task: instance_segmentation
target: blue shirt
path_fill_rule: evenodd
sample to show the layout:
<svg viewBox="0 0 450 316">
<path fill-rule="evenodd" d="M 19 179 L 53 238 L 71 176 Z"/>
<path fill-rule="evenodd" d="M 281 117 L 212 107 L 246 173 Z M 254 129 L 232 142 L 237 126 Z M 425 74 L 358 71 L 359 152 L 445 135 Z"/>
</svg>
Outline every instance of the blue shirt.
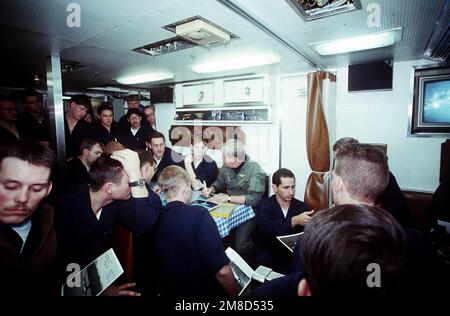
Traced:
<svg viewBox="0 0 450 316">
<path fill-rule="evenodd" d="M 225 292 L 214 276 L 223 266 L 228 264 L 229 260 L 224 251 L 222 242 L 216 224 L 206 209 L 199 206 L 189 206 L 180 201 L 173 201 L 168 203 L 161 214 L 155 229 L 154 240 L 155 257 L 159 259 L 159 265 L 163 272 L 166 288 L 162 290 L 170 295 L 183 296 L 197 296 L 204 295 L 208 296 L 225 295 Z"/>
<path fill-rule="evenodd" d="M 303 230 L 302 226 L 292 227 L 291 220 L 294 216 L 298 215 L 308 210 L 306 204 L 299 200 L 293 199 L 290 204 L 286 217 L 285 217 L 281 208 L 276 199 L 276 195 L 272 195 L 270 198 L 262 199 L 257 205 L 255 209 L 259 223 L 261 235 L 261 240 L 263 248 L 268 248 L 274 251 L 280 251 L 285 252 L 285 248 L 276 238 L 277 236 L 297 233 Z"/>
<path fill-rule="evenodd" d="M 89 263 L 111 247 L 112 245 L 112 237 L 117 221 L 121 222 L 124 226 L 133 232 L 140 233 L 144 233 L 151 230 L 162 207 L 159 196 L 150 190 L 148 198 L 131 198 L 127 200 L 115 201 L 103 207 L 99 220 L 92 211 L 88 185 L 86 184 L 62 193 L 57 196 L 54 203 L 55 221 L 55 225 L 58 241 L 58 246 L 63 264 L 70 262 L 78 263 L 83 266 Z"/>
<path fill-rule="evenodd" d="M 192 167 L 196 176 L 196 177 L 199 181 L 203 183 L 205 181 L 207 186 L 210 187 L 211 185 L 216 179 L 218 175 L 218 168 L 216 162 L 209 156 L 207 155 L 206 154 L 196 169 L 193 161 L 192 163 Z"/>
</svg>

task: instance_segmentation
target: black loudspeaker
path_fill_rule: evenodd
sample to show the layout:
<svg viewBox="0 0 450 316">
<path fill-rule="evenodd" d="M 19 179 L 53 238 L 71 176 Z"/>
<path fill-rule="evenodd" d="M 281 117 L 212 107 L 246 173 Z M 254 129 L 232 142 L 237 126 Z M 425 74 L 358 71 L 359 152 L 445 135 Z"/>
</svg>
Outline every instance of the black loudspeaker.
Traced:
<svg viewBox="0 0 450 316">
<path fill-rule="evenodd" d="M 173 88 L 169 87 L 160 87 L 156 88 L 150 88 L 150 101 L 152 104 L 159 103 L 173 103 Z"/>
<path fill-rule="evenodd" d="M 392 90 L 392 73 L 393 75 L 392 63 L 390 62 L 381 61 L 381 62 L 368 63 L 352 65 L 348 65 L 348 91 L 351 92 L 357 91 L 378 90 Z"/>
</svg>

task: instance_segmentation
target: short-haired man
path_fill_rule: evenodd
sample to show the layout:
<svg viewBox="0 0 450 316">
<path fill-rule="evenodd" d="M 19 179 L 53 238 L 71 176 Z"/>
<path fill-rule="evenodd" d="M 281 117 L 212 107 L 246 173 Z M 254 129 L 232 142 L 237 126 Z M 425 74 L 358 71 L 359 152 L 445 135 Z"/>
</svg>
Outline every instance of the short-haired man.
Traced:
<svg viewBox="0 0 450 316">
<path fill-rule="evenodd" d="M 331 186 L 333 194 L 334 203 L 337 205 L 350 204 L 363 204 L 375 206 L 379 197 L 385 191 L 389 181 L 389 169 L 386 156 L 383 151 L 374 146 L 366 144 L 351 144 L 343 147 L 337 151 L 335 159 L 335 166 L 332 177 Z M 410 281 L 418 285 L 429 286 L 431 282 L 437 281 L 433 276 L 437 269 L 429 243 L 419 232 L 403 226 L 403 230 L 406 236 L 408 255 L 408 267 L 410 275 Z M 422 272 L 424 270 L 430 272 L 425 276 Z"/>
<path fill-rule="evenodd" d="M 132 109 L 136 109 L 140 111 L 142 114 L 144 108 L 140 103 L 140 96 L 137 94 L 132 94 L 125 97 L 125 100 L 127 104 L 127 108 L 128 110 Z M 128 120 L 127 114 L 124 114 L 119 120 L 119 125 L 120 129 L 127 130 L 128 130 L 130 126 L 130 122 Z M 147 127 L 150 125 L 147 120 L 143 119 L 141 123 L 142 125 Z"/>
<path fill-rule="evenodd" d="M 2 95 L 0 98 L 0 147 L 4 146 L 21 138 L 21 132 L 16 124 L 18 117 L 16 105 L 16 101 L 11 97 Z"/>
<path fill-rule="evenodd" d="M 377 197 L 385 190 L 389 180 L 389 170 L 386 156 L 383 151 L 373 145 L 354 143 L 342 147 L 335 154 L 335 167 L 332 173 L 331 187 L 333 194 L 334 203 L 343 208 L 337 208 L 336 211 L 350 209 L 349 221 L 353 210 L 363 212 L 358 208 L 345 208 L 349 205 L 365 205 L 371 207 L 369 211 L 377 216 L 388 218 L 383 224 L 390 223 L 385 229 L 393 231 L 397 231 L 399 226 L 392 216 L 386 216 L 386 212 L 379 208 L 374 208 Z M 411 282 L 411 288 L 416 285 L 420 287 L 425 284 L 423 269 L 427 270 L 426 279 L 434 269 L 430 268 L 427 253 L 427 246 L 423 239 L 415 231 L 402 227 L 406 236 L 407 252 L 407 267 Z M 320 277 L 320 272 L 307 270 L 304 264 L 311 264 L 312 256 L 309 252 L 318 250 L 308 247 L 308 251 L 303 249 L 304 245 L 303 239 L 307 236 L 308 222 L 300 244 L 296 249 L 298 257 L 301 261 L 301 272 L 281 279 L 273 283 L 269 283 L 261 288 L 267 290 L 263 294 L 274 293 L 273 289 L 293 277 L 302 278 L 304 273 L 316 273 L 314 277 Z M 355 219 L 355 227 L 364 227 L 370 236 L 372 224 L 369 219 L 366 224 L 362 219 Z M 350 230 L 351 224 L 345 228 L 350 231 L 347 238 L 357 238 L 359 229 Z M 344 278 L 341 284 L 349 287 L 346 292 L 338 292 L 344 294 L 353 290 L 356 285 L 350 286 Z M 311 294 L 318 295 L 330 295 L 329 291 L 322 292 L 311 290 Z M 312 217 L 311 224 L 316 217 L 321 218 L 321 211 Z M 360 261 L 358 250 L 354 250 L 353 255 Z M 308 291 L 299 290 L 299 294 L 307 295 Z M 322 226 L 320 234 L 325 234 L 326 228 Z M 348 247 L 352 247 L 350 240 L 344 240 L 348 245 Z M 374 249 L 384 251 L 384 245 Z M 332 266 L 334 258 L 330 258 L 329 266 Z M 392 237 L 384 242 L 389 243 L 394 240 Z M 302 258 L 305 254 L 309 257 L 306 261 Z M 372 292 L 361 292 L 361 294 L 368 293 L 377 293 L 377 290 Z M 341 239 L 343 235 L 338 235 L 334 238 Z M 372 256 L 380 256 L 375 253 L 368 253 Z M 315 260 L 324 260 L 322 257 Z M 340 245 L 346 249 L 347 246 Z M 286 282 L 285 285 L 293 283 Z M 332 224 L 327 228 L 331 229 Z M 379 216 L 375 214 L 379 211 Z M 353 278 L 349 274 L 349 279 Z M 343 255 L 339 257 L 344 259 Z"/>
<path fill-rule="evenodd" d="M 51 172 L 55 165 L 56 159 L 52 151 L 47 147 L 35 141 L 27 140 L 20 140 L 0 149 L 0 274 L 1 286 L 0 293 L 15 296 L 30 296 L 54 294 L 52 287 L 56 286 L 53 272 L 57 249 L 56 236 L 53 224 L 53 209 L 48 204 L 42 203 L 43 199 L 48 196 L 52 188 Z"/>
<path fill-rule="evenodd" d="M 365 144 L 354 144 L 345 146 L 338 150 L 335 157 L 335 166 L 332 172 L 332 179 L 331 186 L 333 194 L 333 200 L 336 205 L 347 204 L 362 204 L 375 205 L 376 200 L 380 194 L 384 191 L 388 184 L 389 180 L 389 169 L 386 155 L 379 149 L 374 146 Z"/>
<path fill-rule="evenodd" d="M 49 145 L 50 141 L 50 130 L 49 119 L 47 111 L 44 109 L 41 94 L 36 91 L 32 89 L 26 89 L 23 93 L 23 99 L 25 106 L 25 110 L 23 114 L 19 117 L 18 123 L 19 127 L 22 132 L 23 137 L 27 137 L 35 139 L 44 142 Z"/>
<path fill-rule="evenodd" d="M 152 103 L 151 105 L 145 106 L 143 111 L 144 113 L 145 118 L 149 123 L 151 127 L 155 130 L 156 130 L 156 124 L 155 111 L 155 107 Z"/>
<path fill-rule="evenodd" d="M 86 138 L 95 138 L 95 134 L 91 125 L 84 120 L 88 109 L 92 109 L 91 99 L 86 94 L 80 94 L 78 95 L 74 95 L 69 101 L 69 105 L 68 110 L 65 114 L 65 130 L 66 152 L 66 159 L 77 157 L 80 153 L 81 141 Z"/>
<path fill-rule="evenodd" d="M 317 213 L 306 227 L 301 241 L 302 245 L 301 257 L 306 277 L 299 282 L 298 292 L 299 296 L 327 296 L 331 297 L 342 296 L 349 297 L 398 295 L 403 289 L 401 285 L 403 277 L 406 251 L 405 238 L 401 227 L 391 215 L 381 208 L 362 204 L 358 205 L 342 205 Z M 374 270 L 377 274 L 370 275 Z"/>
<path fill-rule="evenodd" d="M 160 173 L 168 166 L 175 165 L 182 166 L 183 156 L 177 152 L 166 146 L 165 142 L 165 138 L 163 134 L 156 131 L 152 131 L 147 137 L 145 142 L 147 150 L 151 150 L 155 161 L 157 170 L 155 174 L 152 179 L 152 182 L 156 182 L 158 178 Z"/>
<path fill-rule="evenodd" d="M 149 133 L 150 133 L 150 129 L 148 127 L 141 124 L 142 120 L 142 114 L 137 108 L 133 108 L 128 110 L 127 114 L 127 119 L 129 123 L 129 128 L 121 129 L 119 135 L 119 142 L 127 148 L 133 150 L 141 150 L 146 148 L 145 140 Z"/>
<path fill-rule="evenodd" d="M 121 223 L 132 232 L 143 233 L 150 231 L 154 224 L 161 208 L 160 197 L 153 192 L 147 190 L 140 170 L 138 154 L 130 150 L 126 149 L 114 153 L 111 157 L 103 157 L 94 163 L 89 174 L 89 185 L 85 184 L 57 196 L 54 204 L 55 214 L 55 225 L 63 264 L 72 263 L 78 263 L 82 267 L 89 263 L 111 247 L 112 239 L 112 234 L 117 222 Z"/>
<path fill-rule="evenodd" d="M 204 139 L 198 138 L 194 138 L 192 148 L 192 153 L 184 157 L 184 168 L 188 173 L 191 179 L 193 190 L 202 190 L 205 186 L 210 186 L 216 179 L 218 174 L 218 170 L 216 162 L 212 158 L 206 154 L 208 147 Z"/>
<path fill-rule="evenodd" d="M 97 113 L 99 118 L 97 122 L 93 123 L 95 134 L 95 139 L 99 141 L 103 144 L 107 144 L 111 141 L 118 141 L 119 135 L 119 128 L 118 124 L 114 119 L 113 107 L 110 102 L 102 102 L 97 109 Z"/>
<path fill-rule="evenodd" d="M 155 257 L 159 259 L 159 264 L 165 276 L 163 293 L 178 296 L 214 296 L 227 294 L 232 295 L 237 295 L 237 284 L 227 258 L 216 224 L 208 212 L 202 207 L 188 205 L 192 194 L 190 179 L 186 171 L 178 166 L 167 166 L 160 175 L 158 182 L 168 201 L 166 206 L 158 221 L 154 236 Z"/>
<path fill-rule="evenodd" d="M 260 201 L 263 196 L 265 189 L 265 173 L 258 163 L 250 159 L 245 150 L 243 143 L 237 140 L 231 139 L 226 142 L 222 148 L 223 166 L 220 171 L 219 175 L 210 188 L 203 191 L 206 196 L 217 192 L 211 199 L 216 202 L 228 202 L 236 204 L 242 204 L 254 206 Z M 254 248 L 254 243 L 250 237 L 257 225 L 257 219 L 253 218 L 237 227 L 236 231 L 235 250 L 241 254 L 247 254 Z"/>
<path fill-rule="evenodd" d="M 84 139 L 81 144 L 80 151 L 81 152 L 80 156 L 74 158 L 67 162 L 66 171 L 66 178 L 67 184 L 72 185 L 78 185 L 84 183 L 88 181 L 88 173 L 90 170 L 93 163 L 98 160 L 103 152 L 103 145 L 99 142 L 95 140 L 89 139 Z"/>
<path fill-rule="evenodd" d="M 307 207 L 302 201 L 295 199 L 295 191 L 296 183 L 294 174 L 289 169 L 281 168 L 274 173 L 272 177 L 272 189 L 275 194 L 268 198 L 261 200 L 257 205 L 255 209 L 258 219 L 261 237 L 261 248 L 257 260 L 261 264 L 269 267 L 284 274 L 290 272 L 289 265 L 292 260 L 292 253 L 283 245 L 278 241 L 277 236 L 288 235 L 301 232 L 315 211 L 308 211 Z"/>
<path fill-rule="evenodd" d="M 406 199 L 403 194 L 393 174 L 389 170 L 389 181 L 387 186 L 383 192 L 379 195 L 377 199 L 376 204 L 382 207 L 394 216 L 398 220 L 400 224 L 404 225 L 408 224 L 410 217 L 410 213 L 408 205 Z M 359 144 L 359 141 L 353 138 L 349 137 L 345 137 L 336 141 L 336 142 L 333 146 L 334 156 L 342 148 L 349 145 Z"/>
</svg>

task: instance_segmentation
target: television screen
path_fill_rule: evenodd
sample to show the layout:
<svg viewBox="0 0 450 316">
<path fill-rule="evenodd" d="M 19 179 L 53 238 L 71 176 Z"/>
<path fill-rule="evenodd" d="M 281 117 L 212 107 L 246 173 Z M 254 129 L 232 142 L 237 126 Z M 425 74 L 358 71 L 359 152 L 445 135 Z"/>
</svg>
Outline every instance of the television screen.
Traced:
<svg viewBox="0 0 450 316">
<path fill-rule="evenodd" d="M 450 80 L 445 80 L 429 81 L 424 83 L 424 96 L 423 123 L 450 123 Z"/>
<path fill-rule="evenodd" d="M 414 67 L 413 76 L 413 94 L 412 105 L 410 113 L 409 135 L 414 136 L 423 136 L 450 137 L 450 67 L 443 65 L 434 65 L 432 66 L 424 66 Z"/>
<path fill-rule="evenodd" d="M 376 90 L 392 90 L 392 78 L 393 70 L 391 65 L 383 61 L 381 62 L 367 63 L 363 64 L 349 65 L 348 68 L 348 91 L 351 92 L 363 91 Z"/>
</svg>

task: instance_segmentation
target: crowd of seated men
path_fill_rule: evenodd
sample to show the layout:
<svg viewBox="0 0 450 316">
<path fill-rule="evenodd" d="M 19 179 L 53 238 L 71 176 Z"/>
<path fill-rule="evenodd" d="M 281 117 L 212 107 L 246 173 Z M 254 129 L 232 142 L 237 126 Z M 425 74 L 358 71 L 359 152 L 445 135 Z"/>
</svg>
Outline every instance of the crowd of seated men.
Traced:
<svg viewBox="0 0 450 316">
<path fill-rule="evenodd" d="M 389 169 L 385 153 L 374 146 L 363 144 L 352 138 L 341 139 L 334 144 L 335 162 L 331 184 L 335 207 L 323 210 L 310 210 L 305 203 L 295 198 L 295 176 L 289 169 L 281 168 L 272 175 L 273 196 L 264 197 L 266 175 L 261 166 L 246 153 L 244 144 L 237 140 L 227 140 L 222 147 L 223 164 L 220 169 L 209 155 L 206 141 L 194 138 L 191 154 L 184 156 L 166 146 L 164 135 L 156 131 L 153 106 L 142 108 L 134 95 L 127 98 L 128 110 L 118 123 L 114 121 L 112 105 L 104 101 L 98 109 L 98 120 L 86 121 L 86 114 L 92 107 L 89 97 L 82 95 L 72 96 L 65 114 L 65 126 L 67 161 L 66 166 L 57 166 L 55 156 L 49 144 L 48 118 L 38 93 L 26 90 L 24 94 L 25 113 L 18 119 L 15 99 L 0 96 L 0 276 L 3 295 L 58 295 L 60 287 L 66 281 L 69 265 L 75 263 L 82 268 L 113 246 L 113 234 L 118 222 L 133 233 L 139 245 L 134 255 L 137 263 L 150 262 L 152 269 L 141 269 L 134 283 L 113 284 L 103 294 L 134 296 L 142 294 L 214 296 L 237 295 L 238 286 L 216 225 L 209 213 L 200 206 L 189 205 L 193 189 L 197 190 L 214 202 L 244 204 L 252 207 L 256 216 L 235 228 L 233 248 L 245 258 L 253 257 L 252 264 L 270 267 L 286 276 L 253 288 L 249 295 L 293 296 L 298 295 L 388 295 L 413 291 L 420 287 L 434 287 L 448 268 L 435 258 L 433 250 L 426 235 L 407 227 L 409 212 L 400 188 Z M 277 236 L 296 233 L 304 232 L 294 251 L 290 252 L 277 240 Z M 64 175 L 56 178 L 51 175 L 65 168 Z M 163 207 L 160 196 L 162 191 L 168 203 Z M 148 273 L 160 275 L 157 279 L 149 277 Z"/>
</svg>

